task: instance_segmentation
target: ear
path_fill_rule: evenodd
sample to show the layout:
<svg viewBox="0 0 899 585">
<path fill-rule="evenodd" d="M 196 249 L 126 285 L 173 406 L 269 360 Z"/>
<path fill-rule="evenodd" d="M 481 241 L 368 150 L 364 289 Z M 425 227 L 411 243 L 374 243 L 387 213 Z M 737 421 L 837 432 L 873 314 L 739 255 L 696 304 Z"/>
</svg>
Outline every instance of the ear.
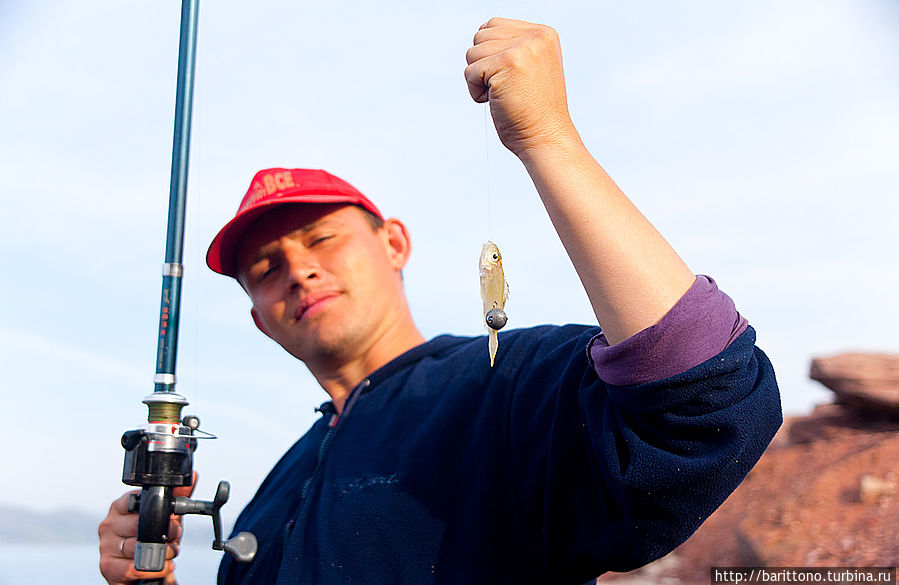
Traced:
<svg viewBox="0 0 899 585">
<path fill-rule="evenodd" d="M 408 262 L 411 251 L 411 240 L 406 226 L 399 220 L 395 218 L 386 219 L 382 228 L 385 235 L 385 241 L 387 248 L 388 259 L 396 270 L 402 270 Z"/>
<path fill-rule="evenodd" d="M 267 336 L 273 339 L 274 338 L 259 315 L 255 308 L 251 308 L 251 315 L 255 324 L 259 330 Z"/>
</svg>

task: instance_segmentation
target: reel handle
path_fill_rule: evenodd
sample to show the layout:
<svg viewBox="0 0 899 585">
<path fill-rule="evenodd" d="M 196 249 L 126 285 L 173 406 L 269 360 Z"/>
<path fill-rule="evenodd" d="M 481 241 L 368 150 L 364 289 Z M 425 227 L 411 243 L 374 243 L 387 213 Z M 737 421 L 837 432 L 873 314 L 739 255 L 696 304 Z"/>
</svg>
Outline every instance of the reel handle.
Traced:
<svg viewBox="0 0 899 585">
<path fill-rule="evenodd" d="M 141 494 L 132 494 L 129 500 L 128 511 L 140 513 L 138 528 L 138 541 L 135 556 L 135 566 L 137 570 L 154 571 L 163 570 L 167 543 L 168 518 L 173 514 L 180 515 L 194 514 L 212 516 L 214 534 L 213 549 L 228 552 L 239 562 L 249 562 L 254 559 L 258 548 L 258 543 L 253 533 L 243 532 L 226 541 L 222 541 L 222 533 L 220 509 L 229 500 L 230 484 L 224 480 L 219 482 L 213 501 L 192 500 L 182 496 L 172 497 L 172 488 L 165 486 L 144 487 Z M 164 527 L 159 519 L 165 519 Z"/>
</svg>

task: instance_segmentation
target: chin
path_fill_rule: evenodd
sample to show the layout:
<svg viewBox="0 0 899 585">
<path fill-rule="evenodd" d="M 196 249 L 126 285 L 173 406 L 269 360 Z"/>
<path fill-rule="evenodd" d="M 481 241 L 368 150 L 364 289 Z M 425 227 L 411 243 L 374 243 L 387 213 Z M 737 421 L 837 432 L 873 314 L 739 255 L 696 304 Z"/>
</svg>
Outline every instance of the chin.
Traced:
<svg viewBox="0 0 899 585">
<path fill-rule="evenodd" d="M 303 361 L 326 362 L 342 361 L 358 350 L 359 344 L 358 333 L 351 331 L 343 330 L 339 327 L 327 327 L 323 325 L 319 327 L 301 342 L 296 353 L 290 352 Z"/>
</svg>

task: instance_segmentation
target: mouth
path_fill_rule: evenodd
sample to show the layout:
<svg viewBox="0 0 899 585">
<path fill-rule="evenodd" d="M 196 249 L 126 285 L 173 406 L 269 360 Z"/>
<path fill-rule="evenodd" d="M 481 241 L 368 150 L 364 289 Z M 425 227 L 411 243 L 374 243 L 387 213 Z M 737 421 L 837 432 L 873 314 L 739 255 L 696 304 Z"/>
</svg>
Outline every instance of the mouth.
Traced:
<svg viewBox="0 0 899 585">
<path fill-rule="evenodd" d="M 327 308 L 341 294 L 337 291 L 322 291 L 309 294 L 301 299 L 301 301 L 295 313 L 294 317 L 296 321 L 301 321 L 312 317 Z"/>
</svg>

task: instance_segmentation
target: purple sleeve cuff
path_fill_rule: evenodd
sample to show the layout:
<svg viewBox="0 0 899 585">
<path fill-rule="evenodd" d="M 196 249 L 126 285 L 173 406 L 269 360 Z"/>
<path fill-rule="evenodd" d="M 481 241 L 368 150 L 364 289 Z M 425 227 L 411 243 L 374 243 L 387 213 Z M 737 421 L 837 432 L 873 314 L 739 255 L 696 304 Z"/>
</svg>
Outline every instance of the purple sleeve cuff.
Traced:
<svg viewBox="0 0 899 585">
<path fill-rule="evenodd" d="M 747 328 L 749 322 L 738 313 L 732 300 L 718 288 L 711 277 L 699 275 L 692 286 L 658 322 L 611 347 L 602 333 L 594 337 L 588 345 L 588 355 L 600 379 L 609 384 L 623 386 L 655 381 L 681 373 L 718 354 Z"/>
</svg>

